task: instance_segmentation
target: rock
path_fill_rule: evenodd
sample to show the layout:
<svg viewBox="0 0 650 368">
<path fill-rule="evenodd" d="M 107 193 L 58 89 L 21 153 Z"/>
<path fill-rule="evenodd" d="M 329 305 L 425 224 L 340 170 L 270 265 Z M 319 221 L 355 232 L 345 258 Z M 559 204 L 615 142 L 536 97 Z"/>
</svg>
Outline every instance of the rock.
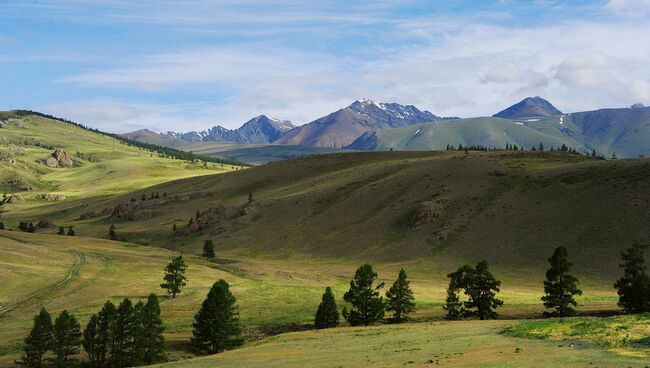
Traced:
<svg viewBox="0 0 650 368">
<path fill-rule="evenodd" d="M 54 226 L 54 224 L 51 220 L 47 219 L 43 219 L 39 221 L 37 225 L 38 228 L 49 228 Z"/>
<path fill-rule="evenodd" d="M 50 167 L 57 167 L 68 168 L 74 166 L 74 161 L 71 155 L 61 149 L 56 149 L 51 155 L 51 157 L 46 158 L 45 164 Z"/>
<path fill-rule="evenodd" d="M 148 219 L 152 217 L 152 212 L 146 209 L 155 206 L 162 205 L 168 201 L 164 198 L 160 198 L 156 199 L 152 199 L 143 201 L 136 201 L 117 205 L 112 209 L 111 216 L 117 218 L 125 219 L 133 221 Z M 106 212 L 106 208 L 103 212 Z"/>
<path fill-rule="evenodd" d="M 11 194 L 13 195 L 9 195 L 2 200 L 3 205 L 4 204 L 9 203 L 15 203 L 22 202 L 25 200 L 18 194 Z"/>
<path fill-rule="evenodd" d="M 440 218 L 444 210 L 444 204 L 440 201 L 425 201 L 420 204 L 413 214 L 411 222 L 412 226 L 416 227 L 431 223 Z"/>
<path fill-rule="evenodd" d="M 58 194 L 45 194 L 41 195 L 41 198 L 46 201 L 63 201 L 67 199 L 67 196 Z"/>
</svg>

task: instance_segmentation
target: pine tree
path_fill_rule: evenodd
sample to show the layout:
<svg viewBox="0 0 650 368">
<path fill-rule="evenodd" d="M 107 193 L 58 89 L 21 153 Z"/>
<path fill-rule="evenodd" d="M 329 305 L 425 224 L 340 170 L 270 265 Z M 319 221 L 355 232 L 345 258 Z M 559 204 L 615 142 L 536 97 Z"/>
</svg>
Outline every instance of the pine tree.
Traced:
<svg viewBox="0 0 650 368">
<path fill-rule="evenodd" d="M 187 278 L 185 276 L 186 265 L 181 255 L 175 258 L 166 266 L 165 271 L 164 282 L 160 286 L 164 289 L 175 298 L 176 294 L 179 294 L 184 286 L 186 285 Z"/>
<path fill-rule="evenodd" d="M 459 279 L 460 275 L 456 272 L 446 275 L 451 280 L 447 289 L 447 297 L 443 308 L 447 313 L 446 318 L 450 320 L 457 320 L 461 318 L 465 312 L 463 307 L 463 303 L 460 301 L 459 292 L 460 289 L 459 284 L 460 283 Z"/>
<path fill-rule="evenodd" d="M 83 338 L 82 345 L 88 356 L 92 366 L 98 368 L 106 367 L 108 364 L 109 353 L 112 346 L 112 327 L 117 312 L 114 304 L 109 301 L 107 301 L 100 312 L 91 317 L 83 333 Z"/>
<path fill-rule="evenodd" d="M 45 354 L 51 349 L 53 340 L 52 324 L 50 315 L 43 307 L 33 320 L 34 323 L 29 335 L 24 340 L 24 354 L 21 361 L 16 363 L 24 366 L 36 368 L 42 368 Z"/>
<path fill-rule="evenodd" d="M 142 194 L 141 201 L 146 201 L 146 194 Z"/>
<path fill-rule="evenodd" d="M 628 312 L 637 313 L 641 313 L 650 311 L 650 277 L 647 272 L 647 268 L 645 264 L 644 252 L 648 246 L 638 243 L 634 243 L 632 247 L 627 249 L 621 254 L 622 262 L 620 265 L 624 270 L 624 276 L 617 281 L 613 286 L 618 290 L 619 300 L 618 305 Z"/>
<path fill-rule="evenodd" d="M 132 303 L 129 298 L 124 298 L 116 310 L 110 331 L 111 343 L 109 348 L 111 365 L 112 367 L 121 368 L 129 365 L 131 361 L 132 349 L 137 325 L 136 324 L 135 311 Z"/>
<path fill-rule="evenodd" d="M 60 226 L 58 231 L 58 235 L 65 235 L 65 230 L 63 226 Z"/>
<path fill-rule="evenodd" d="M 400 271 L 397 279 L 386 294 L 386 311 L 393 311 L 392 321 L 397 322 L 402 322 L 407 319 L 407 315 L 415 310 L 415 305 L 413 293 L 409 286 L 410 282 L 407 279 L 407 275 L 403 267 Z"/>
<path fill-rule="evenodd" d="M 575 315 L 575 310 L 570 306 L 578 306 L 573 296 L 582 294 L 582 291 L 578 288 L 576 284 L 578 280 L 569 273 L 572 265 L 568 260 L 568 254 L 566 248 L 562 247 L 557 247 L 549 260 L 550 267 L 546 273 L 546 281 L 544 281 L 544 287 L 545 295 L 541 298 L 546 308 L 552 308 L 556 310 L 554 314 L 563 317 Z"/>
<path fill-rule="evenodd" d="M 591 156 L 592 158 L 596 158 L 597 156 L 596 150 L 594 149 L 593 148 Z"/>
<path fill-rule="evenodd" d="M 359 267 L 355 273 L 354 279 L 350 281 L 350 288 L 344 295 L 344 300 L 352 305 L 351 309 L 344 308 L 342 314 L 349 324 L 353 326 L 362 325 L 366 326 L 383 318 L 384 314 L 384 300 L 380 295 L 379 290 L 385 285 L 382 283 L 373 288 L 373 283 L 377 278 L 377 274 L 368 263 Z"/>
<path fill-rule="evenodd" d="M 202 256 L 207 259 L 213 259 L 215 258 L 215 254 L 214 245 L 212 240 L 205 240 L 203 248 L 203 251 Z"/>
<path fill-rule="evenodd" d="M 138 339 L 138 356 L 140 361 L 146 365 L 150 365 L 161 360 L 165 349 L 163 336 L 164 328 L 162 320 L 160 316 L 160 308 L 158 299 L 155 294 L 148 295 L 147 303 L 140 309 L 140 335 Z"/>
<path fill-rule="evenodd" d="M 0 230 L 5 230 L 5 226 L 3 222 L 1 220 L 0 222 Z"/>
<path fill-rule="evenodd" d="M 502 300 L 496 299 L 496 295 L 500 290 L 500 281 L 496 280 L 489 270 L 489 265 L 485 260 L 477 264 L 475 268 L 464 274 L 463 281 L 465 292 L 468 296 L 469 300 L 465 302 L 465 307 L 468 311 L 471 308 L 476 308 L 476 312 L 470 312 L 468 313 L 478 315 L 480 320 L 492 318 L 497 318 L 497 313 L 493 310 L 503 304 Z"/>
<path fill-rule="evenodd" d="M 26 231 L 30 233 L 34 233 L 36 229 L 36 228 L 33 223 L 33 222 L 30 221 L 29 223 Z"/>
<path fill-rule="evenodd" d="M 67 233 L 68 236 L 75 236 L 75 233 L 72 227 L 73 226 L 69 226 Z"/>
<path fill-rule="evenodd" d="M 199 350 L 205 350 L 211 353 L 215 354 L 230 348 L 241 345 L 243 342 L 236 303 L 236 299 L 229 290 L 229 285 L 225 280 L 221 279 L 214 284 L 210 290 L 199 311 L 195 316 L 192 344 Z"/>
<path fill-rule="evenodd" d="M 55 364 L 59 367 L 65 367 L 71 356 L 78 354 L 80 350 L 81 340 L 82 333 L 81 335 L 80 325 L 76 318 L 66 310 L 64 310 L 59 315 L 54 322 L 53 331 L 54 340 L 52 349 L 56 356 Z"/>
<path fill-rule="evenodd" d="M 541 152 L 544 152 L 545 149 L 543 144 L 541 141 L 538 146 L 537 150 Z"/>
<path fill-rule="evenodd" d="M 117 240 L 117 238 L 116 229 L 114 224 L 111 224 L 110 228 L 109 229 L 108 233 L 110 240 Z"/>
<path fill-rule="evenodd" d="M 339 324 L 339 313 L 334 296 L 330 287 L 327 287 L 322 297 L 322 301 L 318 307 L 315 317 L 315 327 L 319 329 L 335 327 Z"/>
</svg>

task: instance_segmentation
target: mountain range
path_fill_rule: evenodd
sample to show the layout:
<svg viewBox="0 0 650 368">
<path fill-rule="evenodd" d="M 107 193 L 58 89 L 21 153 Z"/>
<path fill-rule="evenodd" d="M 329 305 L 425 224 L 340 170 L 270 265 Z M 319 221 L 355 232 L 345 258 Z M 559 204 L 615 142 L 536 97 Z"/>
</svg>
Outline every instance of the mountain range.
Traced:
<svg viewBox="0 0 650 368">
<path fill-rule="evenodd" d="M 422 111 L 412 105 L 402 105 L 395 103 L 378 103 L 369 99 L 358 100 L 346 107 L 296 128 L 288 121 L 272 119 L 262 115 L 248 121 L 239 129 L 231 130 L 218 126 L 202 132 L 160 133 L 144 130 L 129 133 L 123 136 L 131 139 L 189 150 L 197 143 L 203 143 L 202 149 L 210 151 L 205 142 L 223 142 L 316 148 L 364 150 L 444 150 L 448 145 L 479 146 L 501 148 L 510 143 L 527 149 L 542 142 L 545 146 L 554 147 L 565 145 L 584 153 L 591 153 L 593 149 L 603 156 L 633 157 L 650 154 L 650 108 L 638 103 L 628 108 L 606 109 L 572 113 L 563 113 L 548 101 L 538 96 L 527 98 L 489 117 L 462 119 L 455 117 L 440 117 L 428 111 Z M 220 147 L 219 154 L 228 157 Z M 312 152 L 306 149 L 300 152 L 307 154 Z"/>
</svg>

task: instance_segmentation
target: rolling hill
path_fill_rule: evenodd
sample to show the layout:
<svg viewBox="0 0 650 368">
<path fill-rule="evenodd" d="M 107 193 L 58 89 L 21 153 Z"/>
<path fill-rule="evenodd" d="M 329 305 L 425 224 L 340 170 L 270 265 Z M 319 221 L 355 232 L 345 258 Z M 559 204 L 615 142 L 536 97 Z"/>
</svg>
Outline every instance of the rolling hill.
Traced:
<svg viewBox="0 0 650 368">
<path fill-rule="evenodd" d="M 18 201 L 14 206 L 25 207 L 45 205 L 49 201 L 60 202 L 93 197 L 114 195 L 175 179 L 231 171 L 240 167 L 230 164 L 214 162 L 190 161 L 173 157 L 174 152 L 161 147 L 143 148 L 117 137 L 86 129 L 72 123 L 46 117 L 37 113 L 19 112 L 4 112 L 0 114 L 2 122 L 0 133 L 0 191 Z M 177 152 L 183 156 L 188 153 Z M 193 160 L 199 157 L 192 156 Z"/>
</svg>

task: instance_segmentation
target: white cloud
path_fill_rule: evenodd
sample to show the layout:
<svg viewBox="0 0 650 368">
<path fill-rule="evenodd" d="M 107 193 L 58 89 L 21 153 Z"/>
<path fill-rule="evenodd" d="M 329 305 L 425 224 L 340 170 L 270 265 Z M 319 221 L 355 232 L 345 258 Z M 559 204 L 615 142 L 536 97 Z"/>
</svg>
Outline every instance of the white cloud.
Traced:
<svg viewBox="0 0 650 368">
<path fill-rule="evenodd" d="M 605 7 L 605 9 L 610 11 L 615 14 L 620 16 L 631 17 L 644 17 L 650 14 L 650 0 L 609 0 Z"/>
</svg>

